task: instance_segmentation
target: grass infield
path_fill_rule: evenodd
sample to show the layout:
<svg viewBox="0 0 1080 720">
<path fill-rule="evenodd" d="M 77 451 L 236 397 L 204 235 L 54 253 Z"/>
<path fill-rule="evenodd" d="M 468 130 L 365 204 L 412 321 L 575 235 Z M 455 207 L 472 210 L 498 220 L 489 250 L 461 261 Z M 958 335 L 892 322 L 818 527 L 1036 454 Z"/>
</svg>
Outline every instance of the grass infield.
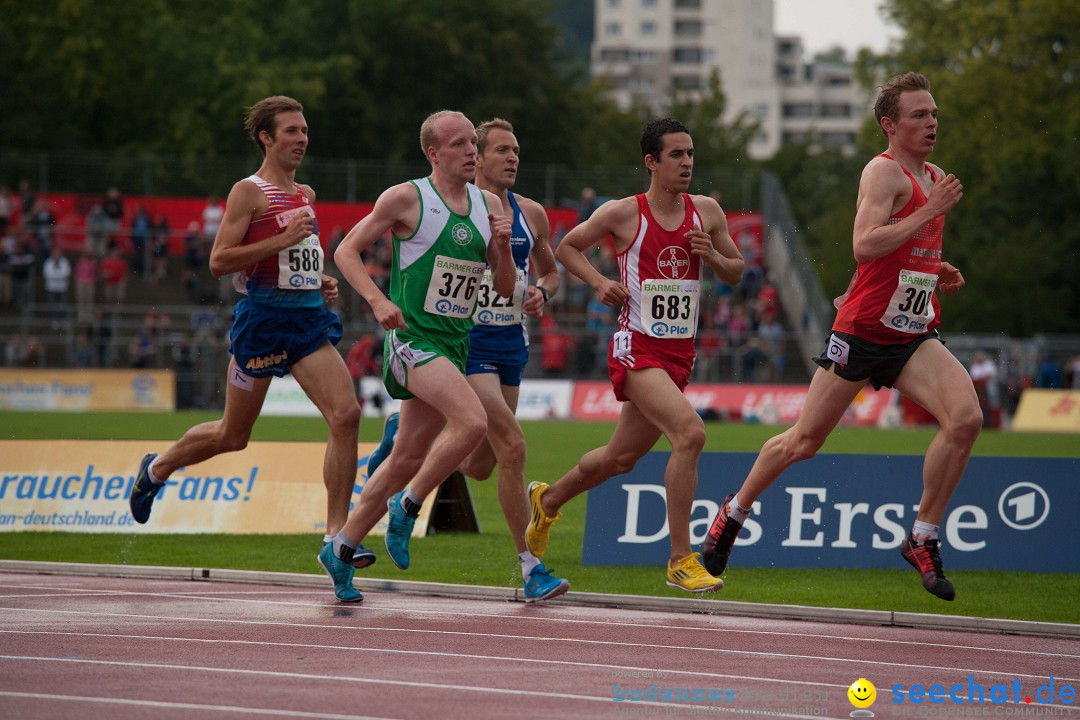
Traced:
<svg viewBox="0 0 1080 720">
<path fill-rule="evenodd" d="M 958 589 L 958 600 L 947 604 L 924 592 L 915 573 L 898 556 L 896 569 L 782 569 L 738 567 L 737 557 L 724 576 L 726 586 L 716 599 L 789 604 L 947 614 L 1072 623 L 1080 623 L 1080 575 L 956 570 L 948 572 Z M 0 532 L 0 558 L 7 559 L 220 568 L 320 574 L 315 558 L 322 538 L 311 535 L 241 535 L 81 534 L 75 543 L 70 533 Z M 378 539 L 371 544 L 380 556 L 379 562 L 360 576 L 515 587 L 521 582 L 515 552 L 498 504 L 494 479 L 470 484 L 482 532 L 478 534 L 440 534 L 412 540 L 412 567 L 402 574 L 388 559 Z M 210 413 L 135 414 L 117 413 L 76 414 L 0 412 L 1 436 L 6 439 L 148 439 L 147 450 L 163 449 L 193 424 L 220 417 Z M 682 597 L 689 595 L 666 586 L 663 567 L 585 567 L 580 564 L 586 500 L 582 496 L 563 507 L 563 518 L 555 527 L 544 563 L 571 581 L 573 590 Z M 527 479 L 550 482 L 559 477 L 586 451 L 607 442 L 614 424 L 549 421 L 523 423 L 528 447 Z M 934 431 L 839 428 L 829 439 L 822 453 L 923 454 Z M 1075 457 L 1075 436 L 985 432 L 974 447 L 976 456 Z M 707 451 L 756 452 L 765 440 L 779 430 L 774 427 L 707 423 Z M 266 418 L 257 421 L 252 440 L 325 442 L 328 433 L 320 418 Z M 382 423 L 368 418 L 361 424 L 360 441 L 377 441 Z M 655 449 L 668 450 L 663 439 Z M 731 478 L 735 488 L 743 478 Z"/>
</svg>

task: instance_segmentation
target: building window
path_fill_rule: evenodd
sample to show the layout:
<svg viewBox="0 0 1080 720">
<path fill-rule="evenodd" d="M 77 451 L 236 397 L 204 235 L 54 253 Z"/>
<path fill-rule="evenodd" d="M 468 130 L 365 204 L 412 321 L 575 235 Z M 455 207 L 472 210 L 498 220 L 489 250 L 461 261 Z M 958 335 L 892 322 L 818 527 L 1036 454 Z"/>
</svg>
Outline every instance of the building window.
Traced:
<svg viewBox="0 0 1080 720">
<path fill-rule="evenodd" d="M 672 57 L 674 63 L 688 63 L 701 64 L 703 59 L 703 52 L 701 48 L 674 48 Z"/>
<path fill-rule="evenodd" d="M 822 145 L 830 147 L 842 147 L 855 145 L 855 134 L 850 132 L 824 132 L 819 134 L 819 140 Z"/>
<path fill-rule="evenodd" d="M 628 51 L 624 48 L 603 48 L 600 52 L 600 61 L 612 63 L 619 62 L 626 62 L 628 59 Z"/>
<path fill-rule="evenodd" d="M 851 117 L 851 105 L 844 103 L 833 103 L 831 104 L 822 104 L 820 111 L 821 117 Z"/>
<path fill-rule="evenodd" d="M 605 25 L 605 36 L 612 37 L 618 37 L 621 33 L 621 24 L 617 22 L 610 22 Z"/>
<path fill-rule="evenodd" d="M 621 4 L 621 0 L 607 0 L 607 6 L 610 8 L 619 8 Z"/>
<path fill-rule="evenodd" d="M 647 8 L 655 8 L 657 4 L 656 0 L 641 0 L 642 7 Z"/>
<path fill-rule="evenodd" d="M 784 117 L 790 118 L 809 117 L 813 117 L 813 105 L 809 103 L 784 103 L 782 113 Z"/>
<path fill-rule="evenodd" d="M 702 5 L 701 0 L 675 0 L 674 5 L 675 9 L 700 9 Z"/>
<path fill-rule="evenodd" d="M 769 136 L 768 132 L 762 130 L 758 130 L 754 135 L 753 142 L 760 144 L 767 144 L 769 141 Z"/>
<path fill-rule="evenodd" d="M 676 20 L 674 24 L 674 35 L 678 37 L 692 37 L 694 38 L 701 37 L 703 33 L 703 23 L 699 20 Z"/>
<path fill-rule="evenodd" d="M 699 76 L 673 76 L 673 86 L 679 90 L 699 90 L 703 88 L 703 79 Z"/>
<path fill-rule="evenodd" d="M 782 145 L 786 146 L 791 145 L 805 143 L 809 137 L 806 132 L 792 132 L 788 131 L 782 133 Z"/>
<path fill-rule="evenodd" d="M 646 21 L 641 23 L 641 34 L 644 36 L 652 36 L 656 34 L 656 23 L 650 21 Z"/>
<path fill-rule="evenodd" d="M 764 103 L 759 103 L 755 105 L 754 112 L 756 118 L 763 119 L 768 117 L 769 112 L 769 108 L 768 104 Z"/>
</svg>

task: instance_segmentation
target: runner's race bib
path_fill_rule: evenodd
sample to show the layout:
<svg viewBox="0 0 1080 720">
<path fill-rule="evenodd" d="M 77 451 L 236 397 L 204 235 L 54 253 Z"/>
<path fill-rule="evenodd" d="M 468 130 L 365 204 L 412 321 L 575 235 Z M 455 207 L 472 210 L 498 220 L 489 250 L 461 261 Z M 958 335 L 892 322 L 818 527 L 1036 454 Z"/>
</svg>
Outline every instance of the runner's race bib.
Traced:
<svg viewBox="0 0 1080 720">
<path fill-rule="evenodd" d="M 434 264 L 425 299 L 424 310 L 429 313 L 438 316 L 463 319 L 471 317 L 474 313 L 480 283 L 487 266 L 485 262 L 478 262 L 437 255 Z"/>
<path fill-rule="evenodd" d="M 658 338 L 691 338 L 695 335 L 698 315 L 697 311 L 700 291 L 700 280 L 647 279 L 641 282 L 641 299 L 640 303 L 641 325 L 646 335 Z"/>
<path fill-rule="evenodd" d="M 298 243 L 278 252 L 278 287 L 282 289 L 305 290 L 321 290 L 324 254 L 317 234 L 313 234 Z M 314 212 L 310 206 L 302 206 L 277 214 L 276 219 L 279 228 L 285 228 L 292 219 L 302 214 L 314 216 Z"/>
<path fill-rule="evenodd" d="M 938 280 L 937 274 L 923 273 L 904 269 L 900 271 L 897 286 L 880 321 L 884 325 L 898 331 L 914 335 L 925 333 L 929 324 L 935 317 L 932 299 Z"/>
<path fill-rule="evenodd" d="M 526 289 L 527 278 L 523 269 L 517 267 L 514 291 L 511 297 L 505 298 L 497 293 L 493 284 L 493 276 L 491 271 L 488 267 L 483 274 L 478 296 L 474 318 L 475 324 L 495 326 L 504 326 L 520 324 L 523 318 L 523 306 Z"/>
<path fill-rule="evenodd" d="M 618 331 L 613 334 L 612 349 L 612 356 L 616 358 L 621 357 L 625 357 L 631 353 L 631 343 L 632 333 L 628 331 Z"/>
</svg>

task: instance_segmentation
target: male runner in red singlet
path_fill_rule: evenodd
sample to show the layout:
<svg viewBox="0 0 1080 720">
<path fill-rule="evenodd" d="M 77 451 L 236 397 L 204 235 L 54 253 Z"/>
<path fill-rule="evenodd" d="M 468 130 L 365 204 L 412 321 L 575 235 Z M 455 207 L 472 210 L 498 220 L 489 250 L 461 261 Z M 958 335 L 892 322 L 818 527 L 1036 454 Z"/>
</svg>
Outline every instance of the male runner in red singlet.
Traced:
<svg viewBox="0 0 1080 720">
<path fill-rule="evenodd" d="M 615 475 L 627 473 L 663 434 L 673 447 L 664 477 L 671 548 L 666 584 L 692 592 L 721 590 L 722 582 L 704 570 L 696 553 L 691 553 L 689 520 L 697 479 L 697 463 L 705 441 L 704 423 L 682 392 L 687 385 L 695 357 L 694 336 L 697 325 L 702 263 L 709 265 L 723 283 L 736 284 L 741 278 L 745 263 L 730 236 L 724 212 L 713 198 L 686 194 L 693 168 L 693 143 L 687 127 L 669 117 L 644 125 L 640 145 L 651 180 L 648 192 L 606 203 L 560 242 L 556 255 L 566 268 L 590 285 L 607 306 L 622 306 L 615 334 L 610 342 L 608 364 L 616 398 L 624 403 L 618 424 L 609 443 L 584 455 L 576 466 L 554 484 L 533 483 L 528 487 L 532 512 L 526 538 L 530 549 L 539 558 L 546 550 L 550 525 L 559 517 L 558 509 L 567 501 Z M 604 277 L 590 263 L 582 251 L 613 235 L 620 271 L 620 282 Z"/>
<path fill-rule="evenodd" d="M 852 240 L 858 268 L 846 294 L 837 300 L 838 313 L 825 352 L 814 361 L 820 366 L 813 377 L 801 416 L 793 427 L 766 442 L 739 492 L 726 496 L 704 543 L 704 565 L 715 575 L 723 572 L 735 540 L 756 499 L 790 464 L 813 457 L 868 380 L 876 387 L 893 387 L 931 412 L 941 426 L 926 453 L 923 472 L 924 489 L 912 531 L 901 543 L 901 555 L 920 572 L 924 588 L 941 599 L 952 601 L 956 592 L 942 570 L 937 532 L 949 500 L 962 475 L 981 426 L 981 412 L 969 374 L 937 337 L 940 314 L 935 288 L 949 295 L 965 284 L 961 272 L 941 258 L 944 216 L 963 197 L 960 181 L 925 161 L 937 141 L 938 113 L 927 78 L 915 72 L 895 76 L 882 89 L 875 106 L 876 117 L 888 141 L 888 151 L 872 159 L 862 173 Z"/>
</svg>

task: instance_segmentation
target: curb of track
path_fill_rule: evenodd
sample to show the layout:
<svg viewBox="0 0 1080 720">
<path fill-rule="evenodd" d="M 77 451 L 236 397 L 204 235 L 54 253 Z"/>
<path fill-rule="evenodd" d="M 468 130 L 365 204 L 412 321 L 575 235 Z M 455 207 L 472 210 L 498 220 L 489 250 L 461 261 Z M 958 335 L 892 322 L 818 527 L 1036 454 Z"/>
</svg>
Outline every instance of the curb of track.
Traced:
<svg viewBox="0 0 1080 720">
<path fill-rule="evenodd" d="M 1076 638 L 1080 638 L 1080 624 L 1057 623 L 978 617 L 745 602 L 692 598 L 680 598 L 598 593 L 572 591 L 549 603 L 560 605 L 646 610 L 854 624 Z M 0 572 L 39 574 L 228 582 L 316 588 L 330 591 L 328 579 L 322 575 L 202 568 L 124 565 L 109 565 L 8 560 L 0 560 Z M 390 580 L 364 577 L 357 580 L 357 587 L 362 591 L 414 594 L 441 597 L 524 602 L 523 591 L 519 588 L 465 585 L 444 583 Z"/>
</svg>

